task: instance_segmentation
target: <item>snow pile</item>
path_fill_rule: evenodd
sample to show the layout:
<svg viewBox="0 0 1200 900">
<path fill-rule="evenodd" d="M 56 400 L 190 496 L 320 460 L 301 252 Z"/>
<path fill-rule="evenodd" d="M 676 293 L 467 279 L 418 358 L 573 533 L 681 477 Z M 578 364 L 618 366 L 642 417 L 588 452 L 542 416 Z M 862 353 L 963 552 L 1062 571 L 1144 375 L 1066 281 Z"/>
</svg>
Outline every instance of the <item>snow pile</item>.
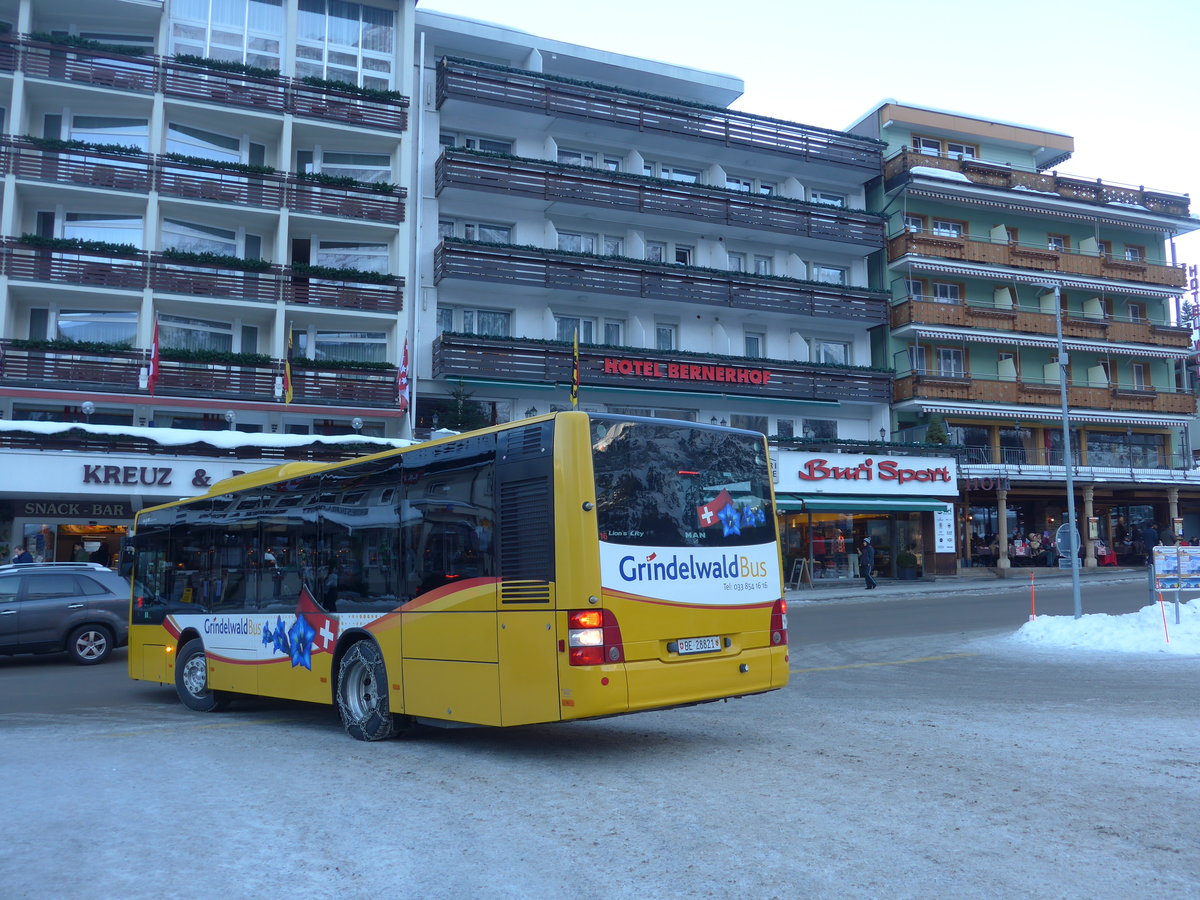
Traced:
<svg viewBox="0 0 1200 900">
<path fill-rule="evenodd" d="M 937 167 L 915 166 L 910 168 L 910 173 L 915 176 L 934 177 L 970 183 L 970 179 L 965 175 L 959 172 L 937 168 Z"/>
<path fill-rule="evenodd" d="M 1040 616 L 1022 626 L 1011 638 L 1014 642 L 1045 649 L 1063 649 L 1136 653 L 1169 653 L 1175 655 L 1200 655 L 1200 599 L 1179 603 L 1179 621 L 1176 625 L 1176 603 L 1165 597 L 1165 604 L 1156 603 L 1143 607 L 1139 612 L 1124 615 L 1088 614 L 1077 618 L 1065 616 Z"/>
</svg>

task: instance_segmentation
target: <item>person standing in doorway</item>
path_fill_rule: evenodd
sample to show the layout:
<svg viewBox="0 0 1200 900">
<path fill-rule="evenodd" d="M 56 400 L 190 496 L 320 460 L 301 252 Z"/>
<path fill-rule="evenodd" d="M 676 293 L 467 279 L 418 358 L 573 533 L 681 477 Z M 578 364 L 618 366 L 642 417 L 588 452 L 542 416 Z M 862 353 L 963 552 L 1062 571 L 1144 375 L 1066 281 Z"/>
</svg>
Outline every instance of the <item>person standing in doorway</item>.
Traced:
<svg viewBox="0 0 1200 900">
<path fill-rule="evenodd" d="M 872 589 L 878 586 L 873 574 L 875 552 L 869 536 L 863 538 L 860 554 L 860 572 L 865 580 L 865 589 Z"/>
</svg>

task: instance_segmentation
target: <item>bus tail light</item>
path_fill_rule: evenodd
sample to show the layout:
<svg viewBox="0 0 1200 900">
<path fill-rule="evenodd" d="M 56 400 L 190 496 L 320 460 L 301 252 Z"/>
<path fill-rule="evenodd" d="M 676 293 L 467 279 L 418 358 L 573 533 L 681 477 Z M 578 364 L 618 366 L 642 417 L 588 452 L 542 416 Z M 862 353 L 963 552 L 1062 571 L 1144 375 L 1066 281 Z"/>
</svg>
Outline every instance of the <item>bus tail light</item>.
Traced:
<svg viewBox="0 0 1200 900">
<path fill-rule="evenodd" d="M 568 632 L 566 646 L 570 666 L 599 665 L 624 661 L 623 645 L 619 626 L 614 614 L 606 609 L 568 610 Z"/>
<path fill-rule="evenodd" d="M 780 598 L 773 603 L 770 625 L 771 642 L 772 646 L 788 645 L 787 626 L 787 604 L 786 599 Z"/>
</svg>

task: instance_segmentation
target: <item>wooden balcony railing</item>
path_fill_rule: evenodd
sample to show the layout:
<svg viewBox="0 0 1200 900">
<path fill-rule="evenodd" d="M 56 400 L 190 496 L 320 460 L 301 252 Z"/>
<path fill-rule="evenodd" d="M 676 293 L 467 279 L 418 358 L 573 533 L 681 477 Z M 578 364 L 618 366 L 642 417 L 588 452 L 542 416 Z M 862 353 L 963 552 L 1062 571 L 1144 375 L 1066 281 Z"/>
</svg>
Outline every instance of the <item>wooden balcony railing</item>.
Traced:
<svg viewBox="0 0 1200 900">
<path fill-rule="evenodd" d="M 972 376 L 948 377 L 926 374 L 896 375 L 894 386 L 894 402 L 915 399 L 938 399 L 973 403 L 1022 404 L 1057 407 L 1060 391 L 1059 384 L 1040 381 L 1010 380 Z M 1068 385 L 1068 403 L 1071 408 L 1099 410 L 1136 411 L 1161 414 L 1194 415 L 1197 408 L 1197 397 L 1192 393 L 1137 389 L 1125 386 L 1098 387 Z"/>
<path fill-rule="evenodd" d="M 524 110 L 551 117 L 572 119 L 672 137 L 681 137 L 710 144 L 786 155 L 793 159 L 840 165 L 871 174 L 880 173 L 883 144 L 871 139 L 717 107 L 708 107 L 663 97 L 655 97 L 611 87 L 593 85 L 540 73 L 445 57 L 439 63 L 437 77 L 437 106 L 456 100 Z"/>
<path fill-rule="evenodd" d="M 891 373 L 865 368 L 839 368 L 774 360 L 710 358 L 637 348 L 579 348 L 580 392 L 585 395 L 588 386 L 606 386 L 652 390 L 692 392 L 717 389 L 726 394 L 799 400 L 826 400 L 857 403 L 887 403 L 890 396 Z M 480 377 L 539 384 L 569 384 L 572 377 L 572 345 L 512 338 L 504 339 L 444 333 L 433 344 L 433 375 L 440 378 Z"/>
<path fill-rule="evenodd" d="M 805 203 L 778 197 L 747 194 L 701 185 L 638 177 L 604 170 L 588 170 L 541 160 L 499 157 L 460 149 L 446 149 L 436 166 L 436 192 L 452 188 L 534 198 L 549 203 L 564 202 L 624 210 L 633 213 L 687 218 L 734 227 L 745 227 L 782 233 L 794 236 L 855 244 L 866 250 L 883 247 L 883 221 L 876 215 Z"/>
<path fill-rule="evenodd" d="M 160 90 L 165 96 L 279 114 L 287 111 L 299 117 L 380 130 L 406 131 L 408 98 L 383 99 L 331 88 L 323 88 L 285 77 L 262 78 L 182 63 L 166 57 L 126 55 L 107 51 L 36 41 L 29 37 L 0 37 L 0 71 L 21 71 L 33 78 L 116 89 L 126 92 L 150 94 Z"/>
<path fill-rule="evenodd" d="M 1052 250 L 1045 247 L 934 234 L 927 232 L 905 232 L 888 239 L 888 261 L 895 261 L 909 254 L 1000 266 L 1057 272 L 1123 281 L 1180 287 L 1185 285 L 1185 271 L 1182 265 L 1174 266 L 1112 258 L 1108 256 L 1065 250 Z"/>
<path fill-rule="evenodd" d="M 325 185 L 312 179 L 278 173 L 250 173 L 224 167 L 215 160 L 210 166 L 185 163 L 165 156 L 105 153 L 91 150 L 63 150 L 48 148 L 28 140 L 0 138 L 0 175 L 10 170 L 20 178 L 145 193 L 155 187 L 163 196 L 269 209 L 288 206 L 292 211 L 396 224 L 403 221 L 406 192 L 402 187 L 385 193 L 366 186 Z"/>
<path fill-rule="evenodd" d="M 931 325 L 1006 331 L 1018 334 L 1054 335 L 1056 331 L 1054 314 L 1017 306 L 1009 308 L 970 303 L 964 301 L 940 302 L 924 299 L 909 299 L 891 307 L 891 328 L 899 328 L 909 324 Z M 1063 337 L 1077 337 L 1124 343 L 1137 343 L 1170 347 L 1187 348 L 1191 346 L 1191 328 L 1144 321 L 1125 321 L 1107 318 L 1093 319 L 1076 315 L 1064 315 L 1063 320 Z"/>
<path fill-rule="evenodd" d="M 887 322 L 887 294 L 869 289 L 812 283 L 793 279 L 761 277 L 735 272 L 680 267 L 619 257 L 596 257 L 535 248 L 444 239 L 435 252 L 434 280 L 459 279 L 509 285 L 525 289 L 557 290 L 674 301 L 700 305 L 780 312 L 873 324 Z"/>
<path fill-rule="evenodd" d="M 4 363 L 0 384 L 47 389 L 87 389 L 125 394 L 145 393 L 139 382 L 146 363 L 146 352 L 133 350 L 100 356 L 90 353 L 14 348 L 9 341 L 3 341 Z M 255 402 L 282 402 L 276 390 L 280 388 L 284 362 L 276 360 L 268 367 L 193 363 L 163 359 L 155 390 L 157 397 L 206 397 Z M 293 365 L 294 402 L 391 408 L 397 405 L 396 374 L 394 370 L 368 371 L 353 369 L 309 369 Z"/>
<path fill-rule="evenodd" d="M 0 271 L 16 280 L 137 291 L 149 287 L 156 292 L 211 298 L 223 298 L 268 303 L 278 302 L 389 313 L 402 311 L 404 279 L 398 277 L 388 284 L 312 278 L 278 266 L 250 271 L 180 261 L 159 253 L 111 256 L 79 251 L 53 251 L 10 240 L 0 248 Z"/>
<path fill-rule="evenodd" d="M 890 188 L 894 179 L 916 167 L 934 168 L 963 175 L 974 184 L 1007 189 L 1025 188 L 1045 193 L 1055 193 L 1064 198 L 1102 205 L 1131 204 L 1155 213 L 1185 217 L 1189 214 L 1190 200 L 1188 195 L 1146 190 L 1143 185 L 1137 187 L 1070 176 L 1060 176 L 1057 172 L 1045 173 L 1001 163 L 969 158 L 934 156 L 910 150 L 903 150 L 884 161 L 884 177 Z"/>
</svg>

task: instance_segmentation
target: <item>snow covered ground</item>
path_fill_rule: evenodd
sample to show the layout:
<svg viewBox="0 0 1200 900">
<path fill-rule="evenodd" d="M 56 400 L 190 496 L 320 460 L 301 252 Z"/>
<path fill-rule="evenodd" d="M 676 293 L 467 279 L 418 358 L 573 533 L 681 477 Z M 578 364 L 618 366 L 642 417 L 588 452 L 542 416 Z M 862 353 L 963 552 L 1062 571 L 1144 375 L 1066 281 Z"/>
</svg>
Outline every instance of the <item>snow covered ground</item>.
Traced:
<svg viewBox="0 0 1200 900">
<path fill-rule="evenodd" d="M 739 701 L 584 723 L 503 730 L 433 730 L 416 739 L 362 745 L 344 736 L 329 708 L 248 700 L 221 715 L 184 711 L 169 689 L 136 682 L 117 703 L 74 715 L 0 715 L 0 785 L 6 837 L 0 844 L 0 894 L 7 898 L 411 897 L 554 898 L 734 897 L 739 898 L 1194 898 L 1200 896 L 1200 859 L 1195 832 L 1200 806 L 1200 612 L 1195 601 L 1181 608 L 1181 625 L 1167 603 L 1168 652 L 1158 604 L 1129 616 L 1041 617 L 1009 635 L 947 635 L 795 647 L 789 689 Z"/>
</svg>

